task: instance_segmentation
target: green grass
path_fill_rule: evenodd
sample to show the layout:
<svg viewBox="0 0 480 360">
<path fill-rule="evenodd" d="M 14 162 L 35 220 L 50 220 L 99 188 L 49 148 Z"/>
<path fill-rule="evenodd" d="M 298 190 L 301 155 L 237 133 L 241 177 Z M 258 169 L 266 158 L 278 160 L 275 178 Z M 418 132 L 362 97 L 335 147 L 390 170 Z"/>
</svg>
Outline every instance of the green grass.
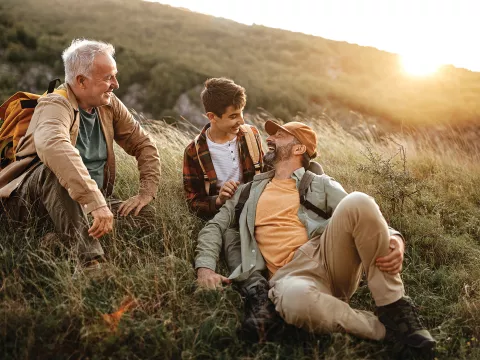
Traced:
<svg viewBox="0 0 480 360">
<path fill-rule="evenodd" d="M 76 259 L 66 244 L 41 242 L 41 235 L 46 230 L 20 232 L 0 225 L 0 358 L 5 359 L 207 359 L 211 358 L 274 359 L 338 359 L 353 358 L 376 359 L 393 357 L 391 349 L 380 343 L 361 340 L 342 334 L 315 336 L 300 332 L 284 334 L 274 341 L 263 344 L 252 344 L 239 337 L 236 331 L 242 320 L 242 298 L 231 288 L 216 292 L 196 289 L 193 261 L 196 236 L 203 223 L 189 214 L 183 199 L 181 173 L 183 149 L 191 137 L 165 124 L 149 128 L 155 135 L 162 159 L 162 183 L 154 204 L 156 211 L 153 230 L 149 231 L 119 223 L 114 233 L 101 240 L 115 276 L 101 280 L 71 279 Z M 407 235 L 407 249 L 403 276 L 407 292 L 417 303 L 424 322 L 438 340 L 437 359 L 480 358 L 480 241 L 480 159 L 462 153 L 452 143 L 442 149 L 425 142 L 419 142 L 407 136 L 375 144 L 361 142 L 333 124 L 318 119 L 313 121 L 319 137 L 319 159 L 327 173 L 340 181 L 347 191 L 363 191 L 375 197 L 390 224 Z M 135 194 L 138 182 L 135 161 L 118 150 L 118 180 L 115 193 L 122 198 Z M 101 315 L 114 312 L 128 296 L 137 300 L 137 306 L 123 315 L 116 331 L 112 331 Z M 355 307 L 373 310 L 373 301 L 364 284 L 351 301 Z M 263 119 L 251 119 L 260 126 Z"/>
<path fill-rule="evenodd" d="M 368 47 L 256 25 L 248 26 L 228 20 L 182 10 L 157 3 L 138 0 L 22 0 L 1 0 L 0 5 L 0 90 L 0 104 L 16 91 L 44 92 L 50 80 L 56 77 L 64 78 L 60 54 L 75 38 L 91 38 L 110 42 L 116 46 L 120 86 L 116 93 L 124 101 L 133 96 L 138 99 L 129 106 L 158 118 L 167 115 L 175 115 L 173 108 L 180 95 L 190 91 L 209 77 L 227 76 L 248 89 L 247 111 L 254 111 L 261 106 L 278 117 L 287 120 L 298 113 L 316 112 L 317 108 L 341 108 L 376 117 L 381 125 L 388 123 L 397 127 L 426 124 L 475 125 L 479 116 L 480 74 L 444 65 L 436 74 L 426 77 L 412 77 L 402 71 L 398 55 Z M 129 89 L 135 83 L 145 92 Z M 353 117 L 346 113 L 346 122 Z"/>
</svg>

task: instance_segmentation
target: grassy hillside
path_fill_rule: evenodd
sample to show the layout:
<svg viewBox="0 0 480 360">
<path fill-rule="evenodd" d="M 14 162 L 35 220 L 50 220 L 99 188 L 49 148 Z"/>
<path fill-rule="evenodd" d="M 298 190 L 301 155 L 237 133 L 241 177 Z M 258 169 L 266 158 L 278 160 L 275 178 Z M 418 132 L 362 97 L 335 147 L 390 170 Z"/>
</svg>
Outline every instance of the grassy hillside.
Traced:
<svg viewBox="0 0 480 360">
<path fill-rule="evenodd" d="M 478 122 L 480 111 L 477 105 L 480 92 L 480 74 L 445 66 L 434 78 L 410 78 L 401 72 L 397 56 L 371 48 L 295 33 L 258 26 L 246 26 L 231 21 L 137 0 L 62 0 L 25 0 L 20 3 L 16 0 L 3 0 L 0 4 L 0 65 L 0 97 L 4 98 L 19 86 L 24 89 L 44 89 L 48 77 L 62 74 L 60 52 L 75 37 L 94 38 L 112 42 L 117 48 L 121 87 L 118 92 L 120 96 L 137 97 L 138 109 L 158 117 L 169 112 L 179 95 L 212 76 L 229 76 L 246 87 L 249 95 L 248 107 L 251 111 L 260 106 L 286 121 L 299 112 L 308 113 L 318 105 L 332 102 L 356 111 L 380 117 L 396 124 L 442 123 L 459 124 Z"/>
<path fill-rule="evenodd" d="M 237 335 L 236 330 L 241 321 L 242 299 L 230 287 L 221 292 L 202 291 L 196 288 L 193 263 L 195 240 L 202 223 L 189 214 L 182 195 L 181 168 L 183 148 L 190 139 L 174 128 L 166 125 L 151 125 L 160 151 L 163 167 L 162 183 L 155 204 L 157 214 L 152 229 L 144 230 L 118 222 L 115 232 L 101 240 L 113 269 L 112 276 L 101 280 L 73 279 L 74 257 L 66 244 L 42 242 L 42 233 L 35 233 L 30 226 L 26 232 L 15 231 L 4 222 L 0 227 L 0 358 L 5 359 L 187 359 L 233 358 L 254 359 L 299 359 L 392 358 L 391 350 L 383 344 L 359 339 L 344 334 L 313 336 L 303 333 L 282 335 L 275 341 L 262 344 L 249 344 Z M 425 323 L 438 340 L 437 359 L 480 359 L 480 279 L 480 175 L 479 158 L 464 157 L 452 144 L 438 152 L 426 142 L 415 145 L 409 138 L 399 138 L 380 145 L 360 142 L 334 124 L 313 119 L 319 138 L 319 159 L 328 174 L 336 178 L 349 191 L 364 191 L 375 197 L 390 224 L 404 233 L 408 241 L 403 277 L 408 295 L 414 298 Z M 117 195 L 124 198 L 135 193 L 138 181 L 134 160 L 119 150 Z M 374 304 L 364 284 L 353 298 L 353 306 L 373 310 Z M 122 316 L 116 328 L 111 316 L 107 322 L 102 315 L 116 312 L 122 304 L 133 299 L 135 304 Z M 264 121 L 256 118 L 260 128 Z"/>
</svg>

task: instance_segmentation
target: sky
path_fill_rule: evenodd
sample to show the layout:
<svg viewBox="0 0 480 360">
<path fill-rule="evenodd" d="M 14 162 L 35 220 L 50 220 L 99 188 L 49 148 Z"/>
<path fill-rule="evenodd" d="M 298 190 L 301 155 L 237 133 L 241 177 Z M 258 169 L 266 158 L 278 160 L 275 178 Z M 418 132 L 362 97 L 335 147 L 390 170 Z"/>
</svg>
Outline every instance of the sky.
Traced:
<svg viewBox="0 0 480 360">
<path fill-rule="evenodd" d="M 244 0 L 240 1 L 224 0 L 150 0 L 203 13 L 234 20 L 248 25 L 257 24 L 320 36 L 328 39 L 344 41 L 377 48 L 402 55 L 404 66 L 409 67 L 412 72 L 426 73 L 442 64 L 449 64 L 474 71 L 480 71 L 480 46 L 479 42 L 480 28 L 480 0 L 296 0 Z"/>
</svg>

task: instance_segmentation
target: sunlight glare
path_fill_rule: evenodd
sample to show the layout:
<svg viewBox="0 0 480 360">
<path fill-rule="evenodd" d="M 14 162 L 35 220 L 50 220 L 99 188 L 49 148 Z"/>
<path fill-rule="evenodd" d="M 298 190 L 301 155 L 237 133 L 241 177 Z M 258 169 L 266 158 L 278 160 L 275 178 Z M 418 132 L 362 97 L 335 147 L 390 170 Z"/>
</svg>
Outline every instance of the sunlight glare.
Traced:
<svg viewBox="0 0 480 360">
<path fill-rule="evenodd" d="M 401 63 L 404 71 L 410 75 L 419 76 L 426 76 L 431 75 L 436 72 L 439 68 L 441 64 L 431 59 L 426 56 L 417 55 L 413 56 L 409 56 L 401 55 Z"/>
</svg>

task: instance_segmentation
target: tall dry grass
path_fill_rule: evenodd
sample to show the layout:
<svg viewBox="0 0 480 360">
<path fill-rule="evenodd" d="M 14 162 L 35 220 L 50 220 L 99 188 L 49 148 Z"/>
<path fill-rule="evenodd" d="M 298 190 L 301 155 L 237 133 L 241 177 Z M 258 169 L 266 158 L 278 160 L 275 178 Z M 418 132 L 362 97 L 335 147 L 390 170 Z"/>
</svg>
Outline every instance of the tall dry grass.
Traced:
<svg viewBox="0 0 480 360">
<path fill-rule="evenodd" d="M 24 233 L 0 224 L 0 357 L 4 359 L 183 359 L 204 358 L 283 359 L 392 358 L 392 350 L 386 344 L 360 340 L 345 334 L 314 336 L 303 333 L 289 334 L 264 344 L 250 344 L 236 334 L 242 315 L 242 300 L 239 294 L 230 288 L 217 292 L 197 290 L 192 266 L 196 235 L 203 224 L 188 212 L 182 193 L 181 166 L 184 148 L 192 136 L 164 123 L 144 125 L 153 133 L 160 151 L 162 166 L 162 182 L 154 205 L 156 212 L 152 231 L 119 222 L 114 233 L 101 240 L 112 268 L 112 276 L 94 280 L 84 277 L 72 278 L 76 255 L 64 244 L 42 242 L 42 234 L 47 230 L 33 231 L 33 224 Z M 361 141 L 326 119 L 303 119 L 314 127 L 319 137 L 319 159 L 326 172 L 342 183 L 347 191 L 363 191 L 375 197 L 390 224 L 404 233 L 408 241 L 403 276 L 407 292 L 417 303 L 424 322 L 438 340 L 437 359 L 480 358 L 478 339 L 480 335 L 480 168 L 478 159 L 458 151 L 452 143 L 440 151 L 427 142 L 404 136 L 375 143 Z M 117 149 L 118 173 L 116 195 L 124 199 L 136 193 L 138 177 L 134 160 Z M 362 286 L 352 300 L 353 306 L 372 310 L 374 306 L 366 286 Z M 125 302 L 133 299 L 135 304 L 119 318 L 118 327 L 101 315 L 115 313 Z M 263 118 L 250 119 L 262 129 Z"/>
</svg>

